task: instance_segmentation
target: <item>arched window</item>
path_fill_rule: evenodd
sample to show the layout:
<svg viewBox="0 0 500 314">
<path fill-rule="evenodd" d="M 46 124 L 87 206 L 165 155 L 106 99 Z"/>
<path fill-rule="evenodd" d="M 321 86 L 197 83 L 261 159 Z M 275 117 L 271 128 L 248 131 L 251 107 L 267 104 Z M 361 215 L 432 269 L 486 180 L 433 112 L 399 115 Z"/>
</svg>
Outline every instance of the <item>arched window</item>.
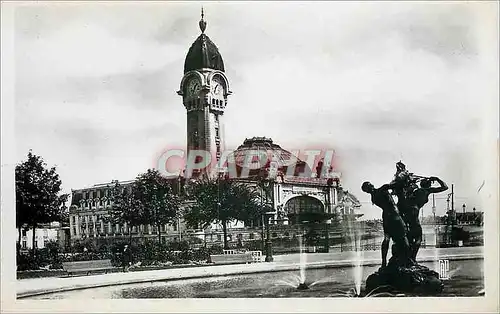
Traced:
<svg viewBox="0 0 500 314">
<path fill-rule="evenodd" d="M 297 214 L 305 212 L 319 213 L 323 212 L 323 204 L 318 200 L 312 197 L 308 196 L 299 196 L 291 199 L 285 204 L 285 209 L 288 214 Z"/>
<path fill-rule="evenodd" d="M 285 205 L 285 210 L 288 216 L 289 223 L 293 224 L 300 223 L 307 221 L 322 221 L 324 218 L 324 207 L 322 203 L 318 200 L 312 197 L 303 195 L 290 199 Z"/>
</svg>

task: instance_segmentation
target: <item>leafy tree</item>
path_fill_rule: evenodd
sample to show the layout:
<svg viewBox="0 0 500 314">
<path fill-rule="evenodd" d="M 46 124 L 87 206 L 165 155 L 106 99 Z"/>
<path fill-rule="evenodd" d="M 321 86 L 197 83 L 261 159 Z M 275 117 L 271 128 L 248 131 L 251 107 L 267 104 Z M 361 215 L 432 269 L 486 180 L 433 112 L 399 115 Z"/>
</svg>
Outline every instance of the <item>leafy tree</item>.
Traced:
<svg viewBox="0 0 500 314">
<path fill-rule="evenodd" d="M 222 225 L 224 237 L 224 248 L 228 249 L 227 236 L 227 223 L 237 220 L 246 222 L 257 219 L 262 214 L 262 210 L 260 196 L 257 190 L 237 181 L 228 179 L 203 178 L 191 183 L 188 189 L 191 202 L 186 211 L 184 218 L 189 226 L 197 228 L 200 224 L 205 228 L 214 222 Z"/>
<path fill-rule="evenodd" d="M 179 216 L 181 205 L 181 199 L 172 186 L 172 182 L 160 174 L 157 170 L 149 169 L 147 172 L 139 175 L 134 183 L 135 192 L 134 196 L 141 209 L 143 223 L 147 224 L 156 225 L 157 229 L 159 242 L 161 243 L 161 226 L 167 224 L 174 222 Z"/>
<path fill-rule="evenodd" d="M 144 222 L 144 216 L 141 205 L 138 200 L 138 195 L 136 185 L 133 184 L 126 186 L 116 182 L 111 193 L 112 205 L 106 220 L 119 225 L 127 224 L 127 229 L 129 237 L 129 244 L 132 240 L 132 228 L 138 226 Z"/>
<path fill-rule="evenodd" d="M 137 227 L 143 224 L 151 224 L 157 227 L 159 242 L 161 242 L 161 226 L 167 224 L 172 223 L 179 215 L 181 205 L 180 198 L 173 190 L 171 183 L 168 179 L 162 176 L 158 171 L 150 169 L 145 173 L 138 175 L 136 179 L 132 184 L 125 186 L 116 183 L 112 193 L 112 200 L 113 204 L 108 221 L 114 223 L 122 224 L 127 223 L 130 243 L 132 238 L 132 227 Z"/>
<path fill-rule="evenodd" d="M 68 198 L 69 194 L 60 194 L 61 190 L 61 181 L 55 167 L 48 169 L 42 157 L 33 154 L 30 149 L 26 160 L 16 166 L 15 170 L 16 192 L 16 226 L 19 230 L 19 242 L 21 239 L 21 228 L 33 228 L 33 255 L 35 255 L 35 242 L 36 228 L 41 224 L 60 220 L 66 209 L 65 204 Z"/>
</svg>

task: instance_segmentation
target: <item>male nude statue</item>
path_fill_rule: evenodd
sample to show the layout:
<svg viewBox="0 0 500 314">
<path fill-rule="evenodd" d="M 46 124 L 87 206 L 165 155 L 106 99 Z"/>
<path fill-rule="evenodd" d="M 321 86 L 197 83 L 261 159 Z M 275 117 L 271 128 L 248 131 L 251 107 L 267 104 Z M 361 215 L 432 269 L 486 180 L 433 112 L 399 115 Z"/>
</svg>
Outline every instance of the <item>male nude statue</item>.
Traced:
<svg viewBox="0 0 500 314">
<path fill-rule="evenodd" d="M 369 182 L 365 182 L 361 185 L 363 191 L 370 194 L 372 203 L 384 210 L 382 215 L 383 221 L 384 239 L 382 243 L 382 267 L 387 266 L 387 254 L 388 252 L 390 239 L 392 239 L 397 247 L 397 253 L 402 255 L 397 258 L 407 264 L 413 264 L 409 258 L 410 256 L 410 249 L 408 240 L 406 236 L 406 227 L 400 215 L 393 198 L 388 190 L 394 188 L 390 185 L 386 184 L 377 189 Z"/>
<path fill-rule="evenodd" d="M 409 228 L 408 235 L 408 239 L 410 244 L 411 254 L 411 258 L 415 261 L 422 241 L 422 228 L 419 219 L 419 214 L 420 210 L 429 200 L 429 195 L 433 193 L 439 193 L 447 190 L 448 186 L 440 179 L 436 177 L 429 177 L 421 180 L 420 187 L 413 191 L 407 200 L 405 208 L 400 208 L 404 213 L 405 222 L 407 223 Z M 433 182 L 439 183 L 440 187 L 432 187 Z"/>
<path fill-rule="evenodd" d="M 390 184 L 393 192 L 398 198 L 397 205 L 400 210 L 400 214 L 404 221 L 407 223 L 405 215 L 407 212 L 401 209 L 409 207 L 407 203 L 410 196 L 418 187 L 416 184 L 417 178 L 413 174 L 408 172 L 405 165 L 400 160 L 396 165 L 396 172 L 393 180 Z"/>
</svg>

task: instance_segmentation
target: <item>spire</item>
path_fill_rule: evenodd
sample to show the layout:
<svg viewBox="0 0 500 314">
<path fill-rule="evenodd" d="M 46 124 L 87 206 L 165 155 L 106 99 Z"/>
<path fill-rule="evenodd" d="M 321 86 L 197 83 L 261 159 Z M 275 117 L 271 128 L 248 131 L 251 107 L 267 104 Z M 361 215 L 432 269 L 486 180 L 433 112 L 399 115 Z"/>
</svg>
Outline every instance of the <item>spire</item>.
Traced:
<svg viewBox="0 0 500 314">
<path fill-rule="evenodd" d="M 207 24 L 204 19 L 204 11 L 202 6 L 201 11 L 201 20 L 199 22 L 199 26 L 202 33 L 204 33 L 204 32 L 206 28 L 206 24 Z"/>
</svg>

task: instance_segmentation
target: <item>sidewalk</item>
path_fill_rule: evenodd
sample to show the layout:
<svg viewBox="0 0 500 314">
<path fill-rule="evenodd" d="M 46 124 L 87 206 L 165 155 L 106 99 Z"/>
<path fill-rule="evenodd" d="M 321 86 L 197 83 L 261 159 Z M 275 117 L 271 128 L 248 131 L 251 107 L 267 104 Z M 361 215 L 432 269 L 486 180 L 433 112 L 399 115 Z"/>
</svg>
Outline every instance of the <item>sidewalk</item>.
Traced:
<svg viewBox="0 0 500 314">
<path fill-rule="evenodd" d="M 267 262 L 248 264 L 221 265 L 197 267 L 118 273 L 113 273 L 73 277 L 60 277 L 25 279 L 17 280 L 17 294 L 18 298 L 48 293 L 125 284 L 147 282 L 173 280 L 201 278 L 220 276 L 235 275 L 292 270 L 299 270 L 299 254 L 274 256 L 274 262 Z M 459 260 L 464 259 L 483 259 L 483 247 L 463 247 L 455 248 L 422 249 L 419 253 L 418 262 L 426 262 L 441 259 Z M 352 266 L 356 262 L 355 252 L 337 252 L 333 253 L 306 253 L 307 268 L 341 267 Z M 366 266 L 380 264 L 380 251 L 361 251 L 362 265 Z"/>
</svg>

